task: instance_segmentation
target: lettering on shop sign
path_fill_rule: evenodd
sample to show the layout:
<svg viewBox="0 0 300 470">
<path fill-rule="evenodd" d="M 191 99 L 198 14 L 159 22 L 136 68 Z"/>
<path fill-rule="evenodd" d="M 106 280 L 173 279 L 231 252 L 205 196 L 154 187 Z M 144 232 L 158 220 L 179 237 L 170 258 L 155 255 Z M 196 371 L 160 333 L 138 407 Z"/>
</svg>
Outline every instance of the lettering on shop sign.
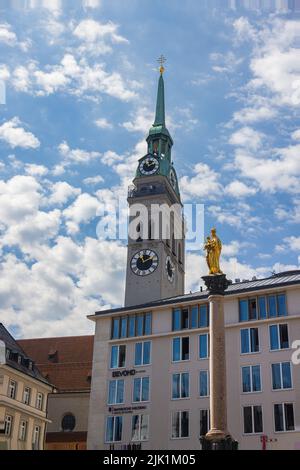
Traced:
<svg viewBox="0 0 300 470">
<path fill-rule="evenodd" d="M 133 376 L 137 374 L 138 373 L 143 373 L 146 371 L 142 370 L 138 370 L 132 369 L 131 370 L 115 371 L 112 372 L 112 377 L 122 377 Z"/>
<path fill-rule="evenodd" d="M 133 413 L 133 412 L 147 409 L 147 407 L 145 406 L 135 406 L 131 407 L 119 407 L 117 408 L 113 407 L 109 407 L 108 409 L 109 413 L 118 414 L 127 414 Z"/>
</svg>

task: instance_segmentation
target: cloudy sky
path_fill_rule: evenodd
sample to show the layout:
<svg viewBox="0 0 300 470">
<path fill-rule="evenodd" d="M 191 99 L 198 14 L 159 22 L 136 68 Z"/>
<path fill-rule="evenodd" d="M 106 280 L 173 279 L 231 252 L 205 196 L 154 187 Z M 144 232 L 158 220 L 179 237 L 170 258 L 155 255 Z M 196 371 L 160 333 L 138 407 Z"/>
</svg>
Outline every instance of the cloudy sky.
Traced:
<svg viewBox="0 0 300 470">
<path fill-rule="evenodd" d="M 294 3 L 285 1 L 165 0 L 0 0 L 0 276 L 0 320 L 18 337 L 82 334 L 93 332 L 93 325 L 85 316 L 99 309 L 123 304 L 126 247 L 123 241 L 97 239 L 96 229 L 100 214 L 112 207 L 119 194 L 124 196 L 135 171 L 137 161 L 145 152 L 145 137 L 154 117 L 154 107 L 158 76 L 156 60 L 162 52 L 167 58 L 165 81 L 168 126 L 175 142 L 173 154 L 184 202 L 205 203 L 205 229 L 215 224 L 224 244 L 222 267 L 231 279 L 269 276 L 272 272 L 299 268 L 300 178 L 300 127 L 299 116 L 300 94 L 300 21 L 296 11 L 286 8 Z M 189 252 L 187 256 L 187 291 L 198 289 L 201 275 L 207 273 L 202 252 Z"/>
</svg>

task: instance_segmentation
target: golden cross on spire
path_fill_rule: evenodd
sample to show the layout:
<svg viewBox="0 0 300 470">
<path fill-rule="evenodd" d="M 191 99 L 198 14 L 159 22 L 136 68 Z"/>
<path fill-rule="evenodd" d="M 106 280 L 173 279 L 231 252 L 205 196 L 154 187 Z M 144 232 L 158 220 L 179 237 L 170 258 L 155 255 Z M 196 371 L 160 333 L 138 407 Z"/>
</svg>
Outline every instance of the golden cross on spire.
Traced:
<svg viewBox="0 0 300 470">
<path fill-rule="evenodd" d="M 166 61 L 166 59 L 162 54 L 157 61 L 160 65 L 160 69 L 159 70 L 161 74 L 163 74 L 165 70 L 164 66 L 163 65 Z"/>
</svg>

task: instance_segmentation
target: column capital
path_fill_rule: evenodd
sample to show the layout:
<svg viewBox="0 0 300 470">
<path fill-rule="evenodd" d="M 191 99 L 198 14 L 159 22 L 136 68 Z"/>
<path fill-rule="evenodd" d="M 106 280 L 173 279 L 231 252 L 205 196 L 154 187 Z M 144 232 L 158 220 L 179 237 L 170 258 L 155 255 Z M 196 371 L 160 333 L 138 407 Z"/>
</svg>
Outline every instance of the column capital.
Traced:
<svg viewBox="0 0 300 470">
<path fill-rule="evenodd" d="M 203 279 L 208 291 L 209 295 L 210 296 L 214 295 L 218 295 L 223 296 L 225 293 L 225 291 L 232 282 L 232 281 L 226 279 L 226 274 L 214 274 L 216 275 L 211 275 L 203 276 L 202 279 Z"/>
</svg>

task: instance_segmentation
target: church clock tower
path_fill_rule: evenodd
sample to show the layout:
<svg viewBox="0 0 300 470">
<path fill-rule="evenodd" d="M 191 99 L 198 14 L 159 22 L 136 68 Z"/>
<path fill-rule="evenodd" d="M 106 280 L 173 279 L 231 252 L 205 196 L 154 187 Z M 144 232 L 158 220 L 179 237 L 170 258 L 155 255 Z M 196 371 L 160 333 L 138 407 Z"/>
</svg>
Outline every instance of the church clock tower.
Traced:
<svg viewBox="0 0 300 470">
<path fill-rule="evenodd" d="M 147 140 L 148 153 L 139 160 L 133 184 L 129 189 L 128 195 L 129 213 L 129 222 L 138 221 L 137 215 L 143 215 L 135 225 L 134 236 L 129 230 L 125 297 L 125 306 L 139 305 L 153 301 L 184 294 L 184 275 L 185 253 L 184 224 L 183 213 L 177 177 L 171 156 L 173 141 L 165 123 L 165 108 L 164 81 L 163 77 L 164 67 L 161 65 L 158 88 L 155 121 L 150 130 Z M 146 208 L 137 213 L 137 207 Z"/>
</svg>

